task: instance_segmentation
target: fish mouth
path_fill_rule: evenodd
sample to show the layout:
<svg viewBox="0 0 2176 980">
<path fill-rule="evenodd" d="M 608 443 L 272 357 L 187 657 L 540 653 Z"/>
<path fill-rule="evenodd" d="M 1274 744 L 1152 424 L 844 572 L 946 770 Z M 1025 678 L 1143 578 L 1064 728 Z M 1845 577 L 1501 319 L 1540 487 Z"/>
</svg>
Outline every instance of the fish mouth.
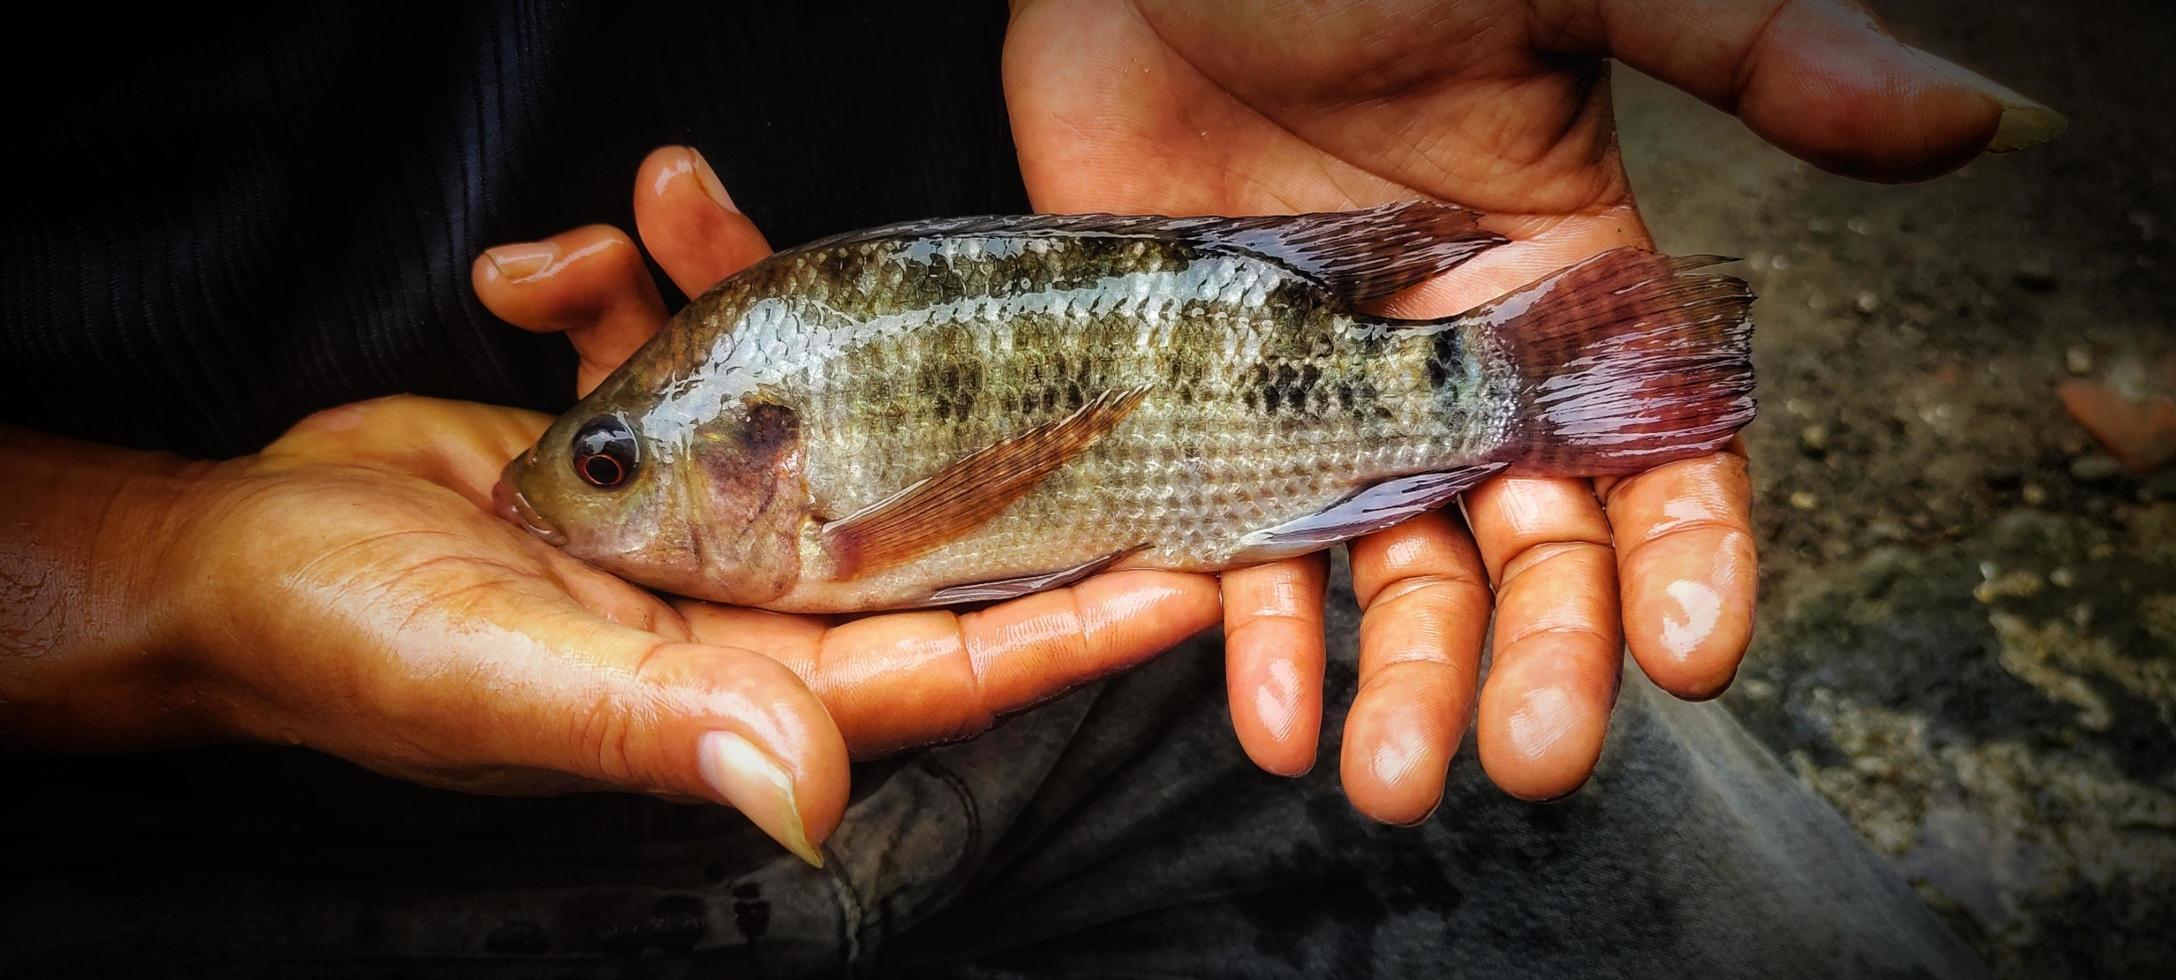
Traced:
<svg viewBox="0 0 2176 980">
<path fill-rule="evenodd" d="M 497 515 L 515 524 L 533 536 L 556 547 L 567 544 L 567 535 L 537 513 L 520 491 L 513 486 L 512 479 L 514 469 L 525 461 L 518 457 L 510 463 L 492 490 L 493 510 Z"/>
</svg>

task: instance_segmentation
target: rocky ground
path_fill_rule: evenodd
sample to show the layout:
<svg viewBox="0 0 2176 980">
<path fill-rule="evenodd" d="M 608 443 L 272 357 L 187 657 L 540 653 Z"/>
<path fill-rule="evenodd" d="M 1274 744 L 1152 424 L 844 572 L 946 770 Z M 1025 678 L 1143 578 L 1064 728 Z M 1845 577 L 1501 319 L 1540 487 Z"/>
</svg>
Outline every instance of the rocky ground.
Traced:
<svg viewBox="0 0 2176 980">
<path fill-rule="evenodd" d="M 1726 704 L 1915 881 L 1922 895 L 2007 976 L 2176 975 L 2176 466 L 2141 476 L 2116 462 L 2063 407 L 2057 386 L 2084 382 L 2133 398 L 2176 390 L 2176 136 L 2162 110 L 2176 101 L 2165 50 L 2176 33 L 2163 0 L 2119 0 L 2079 13 L 2060 1 L 1888 0 L 1876 4 L 1904 39 L 1982 70 L 2068 113 L 2073 127 L 2058 143 L 2016 156 L 1983 159 L 1945 180 L 1906 188 L 1859 185 L 1793 162 L 1715 111 L 1627 71 L 1620 76 L 1619 107 L 1636 186 L 1663 248 L 1739 254 L 1759 294 L 1757 343 L 1763 414 L 1748 436 L 1756 470 L 1764 607 L 1753 654 Z"/>
</svg>

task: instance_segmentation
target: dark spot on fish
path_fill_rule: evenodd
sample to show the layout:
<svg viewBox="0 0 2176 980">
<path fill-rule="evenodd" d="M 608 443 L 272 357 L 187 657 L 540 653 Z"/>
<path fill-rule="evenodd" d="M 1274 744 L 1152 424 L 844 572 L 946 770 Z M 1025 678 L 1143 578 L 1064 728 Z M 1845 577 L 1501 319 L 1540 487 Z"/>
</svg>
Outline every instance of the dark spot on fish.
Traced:
<svg viewBox="0 0 2176 980">
<path fill-rule="evenodd" d="M 1272 369 L 1268 365 L 1256 364 L 1248 368 L 1240 386 L 1242 403 L 1250 410 L 1268 414 L 1276 411 L 1276 398 L 1274 393 Z"/>
<path fill-rule="evenodd" d="M 1311 313 L 1323 306 L 1327 296 L 1320 287 L 1299 277 L 1287 276 L 1266 293 L 1264 304 L 1280 313 Z M 1292 317 L 1280 317 L 1280 319 L 1289 321 Z"/>
<path fill-rule="evenodd" d="M 1278 365 L 1269 395 L 1271 413 L 1278 411 L 1280 401 L 1282 410 L 1291 413 L 1298 413 L 1304 406 L 1305 392 L 1300 386 L 1300 374 L 1296 367 L 1288 362 Z"/>
<path fill-rule="evenodd" d="M 749 458 L 767 460 L 799 438 L 798 416 L 791 408 L 770 402 L 758 402 L 751 405 L 741 435 L 741 442 Z"/>
<path fill-rule="evenodd" d="M 1430 390 L 1441 396 L 1452 378 L 1464 376 L 1464 354 L 1458 329 L 1444 329 L 1438 331 L 1431 337 L 1429 354 L 1426 369 Z"/>
<path fill-rule="evenodd" d="M 953 366 L 953 401 L 955 405 L 954 419 L 963 421 L 972 416 L 983 388 L 983 369 L 979 361 L 970 361 Z"/>
<path fill-rule="evenodd" d="M 953 422 L 964 421 L 972 416 L 982 389 L 982 365 L 967 352 L 946 352 L 924 362 L 915 379 L 916 392 L 931 403 L 937 419 Z"/>
</svg>

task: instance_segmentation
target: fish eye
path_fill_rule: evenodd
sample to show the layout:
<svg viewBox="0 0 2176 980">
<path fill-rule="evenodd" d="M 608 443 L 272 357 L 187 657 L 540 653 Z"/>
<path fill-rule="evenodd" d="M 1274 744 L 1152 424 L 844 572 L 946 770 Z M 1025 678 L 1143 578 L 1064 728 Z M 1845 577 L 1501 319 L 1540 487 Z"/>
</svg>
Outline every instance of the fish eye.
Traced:
<svg viewBox="0 0 2176 980">
<path fill-rule="evenodd" d="M 633 432 L 620 417 L 607 415 L 590 420 L 577 431 L 572 443 L 572 463 L 578 475 L 586 482 L 599 488 L 610 489 L 623 485 L 633 474 L 639 460 L 638 445 Z"/>
</svg>

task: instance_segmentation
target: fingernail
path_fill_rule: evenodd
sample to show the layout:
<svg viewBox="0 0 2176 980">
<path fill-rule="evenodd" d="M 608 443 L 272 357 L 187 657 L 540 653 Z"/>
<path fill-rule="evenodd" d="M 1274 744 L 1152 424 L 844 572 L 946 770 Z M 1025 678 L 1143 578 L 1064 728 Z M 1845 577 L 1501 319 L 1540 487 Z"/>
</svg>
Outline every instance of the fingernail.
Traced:
<svg viewBox="0 0 2176 980">
<path fill-rule="evenodd" d="M 704 734 L 699 743 L 699 766 L 704 780 L 774 840 L 812 866 L 821 868 L 824 860 L 808 840 L 789 773 L 780 763 L 740 736 L 722 730 Z"/>
<path fill-rule="evenodd" d="M 1401 828 L 1411 828 L 1420 826 L 1428 822 L 1441 809 L 1443 798 L 1440 794 L 1434 802 L 1426 811 L 1416 818 L 1406 821 L 1381 820 L 1384 825 Z"/>
<path fill-rule="evenodd" d="M 718 175 L 700 152 L 691 147 L 688 150 L 698 182 L 707 195 L 723 209 L 737 213 L 738 209 L 730 197 Z"/>
<path fill-rule="evenodd" d="M 559 246 L 549 241 L 501 245 L 486 250 L 484 254 L 501 276 L 510 280 L 521 280 L 537 275 L 549 267 L 560 255 Z"/>
<path fill-rule="evenodd" d="M 2066 129 L 2068 121 L 2062 114 L 1976 72 L 1926 52 L 1913 49 L 1929 67 L 1979 92 L 2000 108 L 1997 130 L 1984 152 L 2007 153 L 2025 149 L 2050 141 Z"/>
</svg>

